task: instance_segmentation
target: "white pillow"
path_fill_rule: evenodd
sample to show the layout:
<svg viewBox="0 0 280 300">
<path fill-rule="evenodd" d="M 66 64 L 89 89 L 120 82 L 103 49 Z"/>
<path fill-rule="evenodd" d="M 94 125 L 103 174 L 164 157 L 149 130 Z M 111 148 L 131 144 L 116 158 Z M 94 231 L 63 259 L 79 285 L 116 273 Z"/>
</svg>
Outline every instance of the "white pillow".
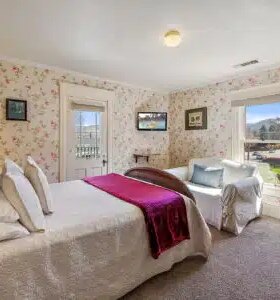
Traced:
<svg viewBox="0 0 280 300">
<path fill-rule="evenodd" d="M 14 162 L 11 160 L 7 158 L 6 158 L 4 162 L 3 169 L 2 168 L 2 173 L 4 176 L 7 172 L 12 173 L 18 173 L 16 172 L 24 173 L 23 169 Z"/>
<path fill-rule="evenodd" d="M 249 177 L 254 176 L 256 170 L 256 166 L 237 162 L 228 160 L 224 160 L 223 159 L 222 164 L 224 168 L 224 178 L 223 180 L 225 185 L 233 183 L 246 178 Z"/>
<path fill-rule="evenodd" d="M 4 162 L 3 169 L 2 167 L 2 172 L 0 178 L 0 186 L 2 186 L 2 183 L 3 177 L 7 172 L 12 173 L 18 173 L 16 172 L 24 173 L 23 169 L 10 159 L 6 158 Z"/>
<path fill-rule="evenodd" d="M 1 190 L 0 191 L 0 223 L 3 222 L 7 222 L 11 223 L 16 222 L 19 218 L 19 216 L 15 209 L 14 209 L 10 203 L 6 198 Z"/>
<path fill-rule="evenodd" d="M 0 223 L 0 241 L 15 239 L 24 237 L 28 235 L 29 235 L 29 233 L 26 228 L 25 228 L 17 222 L 15 223 Z"/>
<path fill-rule="evenodd" d="M 3 191 L 6 197 L 17 211 L 20 217 L 21 222 L 30 232 L 39 231 L 44 231 L 45 227 L 45 221 L 41 206 L 37 195 L 32 186 L 28 180 L 23 174 L 18 172 L 13 174 L 11 173 L 6 173 L 3 178 Z"/>
<path fill-rule="evenodd" d="M 28 178 L 34 189 L 40 201 L 42 209 L 45 214 L 49 214 L 53 212 L 53 205 L 52 207 L 53 200 L 51 192 L 46 175 L 45 175 L 41 169 L 36 163 L 30 156 L 28 156 L 27 161 L 27 162 L 24 174 Z"/>
</svg>

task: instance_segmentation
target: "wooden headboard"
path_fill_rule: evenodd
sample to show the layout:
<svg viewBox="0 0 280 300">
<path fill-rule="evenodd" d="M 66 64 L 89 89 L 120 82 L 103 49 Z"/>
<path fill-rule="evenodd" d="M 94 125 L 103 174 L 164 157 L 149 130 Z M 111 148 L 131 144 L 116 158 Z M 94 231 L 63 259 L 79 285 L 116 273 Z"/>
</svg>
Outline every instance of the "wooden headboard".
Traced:
<svg viewBox="0 0 280 300">
<path fill-rule="evenodd" d="M 195 199 L 193 195 L 189 190 L 185 183 L 175 176 L 165 171 L 160 170 L 155 168 L 145 167 L 138 167 L 130 169 L 124 173 L 125 176 L 130 177 L 141 180 L 161 186 L 177 192 L 186 196 L 191 199 L 195 202 Z"/>
</svg>

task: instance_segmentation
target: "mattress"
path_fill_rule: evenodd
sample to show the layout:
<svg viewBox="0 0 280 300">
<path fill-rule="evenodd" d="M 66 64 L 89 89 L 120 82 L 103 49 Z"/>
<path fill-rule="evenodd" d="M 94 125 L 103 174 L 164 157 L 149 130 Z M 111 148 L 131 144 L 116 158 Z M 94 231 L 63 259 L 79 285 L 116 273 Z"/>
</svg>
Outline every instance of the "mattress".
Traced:
<svg viewBox="0 0 280 300">
<path fill-rule="evenodd" d="M 211 234 L 199 211 L 192 201 L 185 197 L 190 234 L 191 238 L 166 251 L 157 259 L 152 258 L 149 246 L 145 222 L 141 210 L 137 207 L 112 196 L 79 180 L 50 185 L 54 199 L 54 213 L 46 217 L 47 228 L 45 233 L 35 233 L 25 238 L 0 243 L 0 290 L 1 300 L 12 299 L 117 299 L 151 277 L 170 269 L 174 263 L 178 262 L 189 256 L 197 255 L 208 256 L 211 244 Z"/>
</svg>

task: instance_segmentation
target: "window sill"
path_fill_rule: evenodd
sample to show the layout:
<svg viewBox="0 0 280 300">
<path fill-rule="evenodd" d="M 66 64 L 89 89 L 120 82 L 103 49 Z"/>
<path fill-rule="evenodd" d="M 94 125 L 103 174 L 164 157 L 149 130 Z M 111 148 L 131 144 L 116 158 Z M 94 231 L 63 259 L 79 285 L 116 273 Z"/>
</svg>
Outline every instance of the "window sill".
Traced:
<svg viewBox="0 0 280 300">
<path fill-rule="evenodd" d="M 263 204 L 263 209 L 262 214 L 268 216 L 275 218 L 280 219 L 280 205 L 274 205 L 276 204 L 267 203 L 264 199 Z"/>
<path fill-rule="evenodd" d="M 276 186 L 271 184 L 266 184 L 264 185 L 263 196 L 263 202 L 268 205 L 271 206 L 279 207 L 280 209 L 280 186 Z"/>
<path fill-rule="evenodd" d="M 280 187 L 279 185 L 275 186 L 274 184 L 269 184 L 265 183 L 264 185 L 263 194 L 266 195 L 274 197 L 280 198 Z"/>
<path fill-rule="evenodd" d="M 279 206 L 280 208 L 280 197 L 272 196 L 264 194 L 263 195 L 263 202 L 267 204 L 272 205 Z"/>
</svg>

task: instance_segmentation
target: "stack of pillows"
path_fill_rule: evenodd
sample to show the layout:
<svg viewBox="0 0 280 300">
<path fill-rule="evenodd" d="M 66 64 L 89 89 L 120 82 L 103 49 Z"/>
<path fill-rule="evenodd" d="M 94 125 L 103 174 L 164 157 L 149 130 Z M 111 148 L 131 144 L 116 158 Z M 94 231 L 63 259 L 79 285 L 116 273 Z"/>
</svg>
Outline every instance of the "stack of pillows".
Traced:
<svg viewBox="0 0 280 300">
<path fill-rule="evenodd" d="M 53 212 L 52 203 L 52 197 L 49 185 L 46 176 L 40 168 L 32 158 L 28 157 L 26 162 L 26 166 L 24 170 L 11 160 L 6 159 L 4 165 L 1 178 L 2 190 L 0 188 L 0 241 L 24 237 L 33 232 L 45 232 L 45 221 L 44 214 L 50 214 Z"/>
</svg>

